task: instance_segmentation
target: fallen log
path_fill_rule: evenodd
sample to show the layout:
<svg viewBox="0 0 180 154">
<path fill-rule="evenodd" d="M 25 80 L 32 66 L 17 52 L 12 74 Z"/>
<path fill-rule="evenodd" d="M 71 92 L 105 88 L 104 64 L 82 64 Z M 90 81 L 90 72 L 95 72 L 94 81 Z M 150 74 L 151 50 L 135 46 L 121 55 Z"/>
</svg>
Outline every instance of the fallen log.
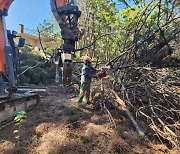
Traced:
<svg viewBox="0 0 180 154">
<path fill-rule="evenodd" d="M 127 108 L 123 100 L 121 99 L 120 98 L 114 90 L 111 90 L 112 94 L 115 96 L 117 103 L 121 105 L 121 109 L 125 112 L 128 117 L 129 118 L 136 129 L 136 130 L 140 135 L 141 136 L 146 140 L 148 140 L 148 138 L 139 126 L 132 115 Z"/>
<path fill-rule="evenodd" d="M 172 136 L 177 137 L 176 133 L 173 132 L 163 121 L 164 120 L 161 120 L 159 116 L 155 111 L 153 105 L 153 104 L 150 98 L 148 99 L 149 101 L 149 105 L 152 112 L 154 116 L 154 118 L 155 116 L 157 120 L 158 120 L 165 130 L 167 130 Z M 145 89 L 147 93 L 149 97 L 150 95 L 148 91 L 146 87 Z"/>
</svg>

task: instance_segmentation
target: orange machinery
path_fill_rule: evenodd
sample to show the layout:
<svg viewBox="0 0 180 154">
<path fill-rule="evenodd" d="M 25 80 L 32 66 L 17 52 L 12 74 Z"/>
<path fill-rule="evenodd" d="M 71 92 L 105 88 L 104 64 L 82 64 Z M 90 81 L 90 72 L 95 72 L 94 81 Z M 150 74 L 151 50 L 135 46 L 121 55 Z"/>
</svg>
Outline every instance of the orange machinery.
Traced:
<svg viewBox="0 0 180 154">
<path fill-rule="evenodd" d="M 0 0 L 0 73 L 5 73 L 5 57 L 4 48 L 7 42 L 7 36 L 5 30 L 6 32 L 5 26 L 5 24 L 4 21 L 5 23 L 4 16 L 8 15 L 7 14 L 7 12 L 10 6 L 13 1 L 14 0 Z"/>
<path fill-rule="evenodd" d="M 77 26 L 78 20 L 79 16 L 80 18 L 81 13 L 78 8 L 77 4 L 77 0 L 50 0 L 51 9 L 54 16 L 59 24 L 61 31 L 63 42 L 59 49 L 61 54 L 57 54 L 59 55 L 59 63 L 62 63 L 62 68 L 63 76 L 62 80 L 64 85 L 67 85 L 71 83 L 72 69 L 72 54 L 75 50 L 75 42 L 79 40 L 81 36 L 81 34 Z M 16 89 L 17 85 L 17 76 L 15 72 L 17 65 L 15 64 L 17 58 L 16 58 L 12 56 L 16 56 L 15 51 L 11 48 L 13 48 L 9 43 L 8 32 L 6 29 L 5 20 L 5 16 L 9 15 L 8 14 L 8 10 L 10 6 L 14 0 L 0 0 L 0 97 L 3 97 L 5 89 L 6 86 L 9 91 L 13 90 L 11 89 Z"/>
</svg>

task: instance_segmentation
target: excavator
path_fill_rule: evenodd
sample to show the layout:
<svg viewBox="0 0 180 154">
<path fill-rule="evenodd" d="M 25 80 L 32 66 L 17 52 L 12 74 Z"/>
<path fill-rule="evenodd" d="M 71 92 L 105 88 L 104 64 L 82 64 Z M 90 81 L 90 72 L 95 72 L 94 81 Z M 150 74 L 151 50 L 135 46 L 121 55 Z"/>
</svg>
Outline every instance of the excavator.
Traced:
<svg viewBox="0 0 180 154">
<path fill-rule="evenodd" d="M 0 125 L 6 122 L 14 117 L 19 111 L 31 109 L 39 103 L 40 99 L 39 95 L 35 93 L 31 93 L 17 94 L 16 93 L 18 86 L 18 54 L 17 54 L 13 39 L 18 37 L 15 31 L 11 31 L 6 29 L 5 18 L 8 14 L 9 9 L 14 0 L 0 0 Z M 63 85 L 68 85 L 71 83 L 72 71 L 72 59 L 73 61 L 72 55 L 75 51 L 75 42 L 79 40 L 83 35 L 78 28 L 78 20 L 81 15 L 81 11 L 79 11 L 77 4 L 77 0 L 50 0 L 51 10 L 54 16 L 58 23 L 61 30 L 61 34 L 63 42 L 59 49 L 57 53 L 57 59 L 59 59 L 58 63 L 61 64 L 62 70 L 62 81 Z M 23 38 L 19 38 L 18 48 L 24 45 L 25 41 Z"/>
</svg>

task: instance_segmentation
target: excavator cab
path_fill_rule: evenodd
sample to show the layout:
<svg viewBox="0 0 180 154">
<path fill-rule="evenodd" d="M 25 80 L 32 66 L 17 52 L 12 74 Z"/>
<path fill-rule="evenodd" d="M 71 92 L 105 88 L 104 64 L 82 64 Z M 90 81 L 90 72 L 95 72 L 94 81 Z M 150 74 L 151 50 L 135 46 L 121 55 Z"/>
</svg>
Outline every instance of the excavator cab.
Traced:
<svg viewBox="0 0 180 154">
<path fill-rule="evenodd" d="M 18 43 L 18 47 L 24 47 L 25 43 L 25 39 L 21 37 L 20 36 Z"/>
<path fill-rule="evenodd" d="M 20 37 L 18 42 L 18 46 L 16 47 L 14 42 L 14 38 L 18 37 L 16 34 L 18 33 L 15 31 L 6 30 L 7 38 L 7 46 L 4 47 L 5 55 L 5 72 L 0 74 L 0 98 L 3 98 L 9 96 L 11 93 L 16 91 L 18 84 L 18 67 L 19 59 L 18 54 L 16 48 L 23 47 L 25 43 L 25 39 Z"/>
</svg>

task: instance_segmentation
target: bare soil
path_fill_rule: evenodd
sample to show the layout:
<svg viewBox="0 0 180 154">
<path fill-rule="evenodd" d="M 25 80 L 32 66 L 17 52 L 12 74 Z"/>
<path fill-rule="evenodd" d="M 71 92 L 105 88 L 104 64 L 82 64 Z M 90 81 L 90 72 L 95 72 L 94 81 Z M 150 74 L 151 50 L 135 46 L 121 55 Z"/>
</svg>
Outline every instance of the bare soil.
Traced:
<svg viewBox="0 0 180 154">
<path fill-rule="evenodd" d="M 41 97 L 41 104 L 34 110 L 27 113 L 27 117 L 25 121 L 19 125 L 12 123 L 0 130 L 0 154 L 103 154 L 153 154 L 159 154 L 170 153 L 175 154 L 180 153 L 177 148 L 169 150 L 165 145 L 146 141 L 141 138 L 134 129 L 130 122 L 123 113 L 118 111 L 114 108 L 109 109 L 117 126 L 116 128 L 109 120 L 107 113 L 99 108 L 93 101 L 93 104 L 86 106 L 76 107 L 77 97 L 78 93 L 75 89 L 54 85 L 48 85 L 47 93 Z M 14 131 L 18 129 L 18 133 Z"/>
</svg>

